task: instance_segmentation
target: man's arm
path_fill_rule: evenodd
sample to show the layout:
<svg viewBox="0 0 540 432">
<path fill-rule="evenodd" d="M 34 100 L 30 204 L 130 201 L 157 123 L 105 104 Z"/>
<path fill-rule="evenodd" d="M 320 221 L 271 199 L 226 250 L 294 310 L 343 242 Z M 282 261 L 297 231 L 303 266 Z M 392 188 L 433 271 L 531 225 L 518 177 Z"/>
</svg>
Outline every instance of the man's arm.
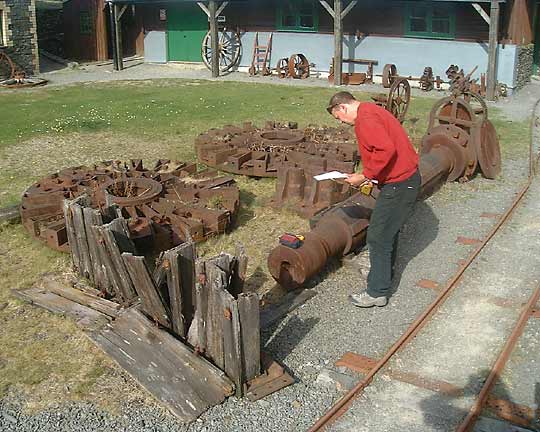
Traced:
<svg viewBox="0 0 540 432">
<path fill-rule="evenodd" d="M 370 154 L 369 163 L 368 167 L 364 164 L 363 171 L 364 176 L 369 179 L 378 179 L 380 174 L 388 165 L 397 152 L 394 144 L 390 138 L 384 125 L 378 117 L 374 116 L 368 116 L 360 120 L 357 127 L 360 140 L 360 145 L 364 146 Z"/>
</svg>

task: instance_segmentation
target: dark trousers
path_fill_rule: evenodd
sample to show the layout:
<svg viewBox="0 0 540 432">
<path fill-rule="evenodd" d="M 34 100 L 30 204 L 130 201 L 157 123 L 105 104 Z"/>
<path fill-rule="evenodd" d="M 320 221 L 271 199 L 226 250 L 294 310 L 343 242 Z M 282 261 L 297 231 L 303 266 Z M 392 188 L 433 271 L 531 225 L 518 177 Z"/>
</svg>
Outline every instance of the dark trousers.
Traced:
<svg viewBox="0 0 540 432">
<path fill-rule="evenodd" d="M 416 171 L 411 177 L 401 182 L 386 184 L 382 187 L 371 216 L 367 234 L 367 243 L 370 254 L 370 262 L 371 266 L 367 281 L 367 293 L 373 297 L 389 296 L 397 250 L 399 234 L 400 230 L 412 213 L 417 199 L 421 183 L 420 173 Z"/>
</svg>

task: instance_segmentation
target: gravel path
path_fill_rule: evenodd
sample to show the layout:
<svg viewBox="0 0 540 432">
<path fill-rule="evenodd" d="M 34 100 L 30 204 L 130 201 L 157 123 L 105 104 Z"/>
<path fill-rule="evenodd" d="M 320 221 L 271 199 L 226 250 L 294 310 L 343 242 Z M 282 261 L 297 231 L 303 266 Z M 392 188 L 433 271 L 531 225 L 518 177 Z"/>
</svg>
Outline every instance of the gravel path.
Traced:
<svg viewBox="0 0 540 432">
<path fill-rule="evenodd" d="M 0 431 L 145 431 L 304 431 L 338 399 L 352 382 L 345 377 L 340 385 L 323 378 L 334 369 L 334 362 L 347 350 L 374 357 L 380 357 L 403 332 L 416 317 L 435 297 L 437 293 L 416 286 L 415 282 L 423 278 L 445 281 L 458 267 L 458 261 L 467 257 L 471 248 L 455 244 L 456 235 L 478 237 L 488 232 L 494 220 L 478 217 L 483 212 L 502 212 L 512 201 L 511 193 L 517 191 L 526 176 L 527 160 L 504 161 L 503 174 L 497 181 L 485 180 L 479 176 L 465 184 L 454 183 L 445 185 L 439 193 L 419 205 L 402 235 L 398 263 L 401 276 L 397 290 L 388 307 L 369 310 L 359 310 L 348 304 L 347 297 L 350 292 L 361 287 L 365 278 L 358 272 L 364 256 L 351 260 L 349 264 L 329 271 L 314 282 L 313 287 L 317 293 L 315 297 L 277 324 L 263 332 L 263 348 L 288 368 L 297 381 L 294 385 L 255 403 L 231 398 L 222 405 L 212 408 L 196 422 L 188 426 L 182 425 L 171 416 L 158 409 L 135 403 L 123 407 L 121 414 L 113 415 L 84 402 L 67 404 L 34 415 L 24 414 L 22 407 L 24 402 L 22 396 L 14 394 L 0 402 Z M 141 79 L 162 66 L 144 65 L 141 77 L 135 67 L 118 79 Z M 56 72 L 55 79 L 64 84 L 70 80 L 63 77 L 64 72 Z M 189 72 L 200 78 L 204 75 L 199 72 Z"/>
</svg>

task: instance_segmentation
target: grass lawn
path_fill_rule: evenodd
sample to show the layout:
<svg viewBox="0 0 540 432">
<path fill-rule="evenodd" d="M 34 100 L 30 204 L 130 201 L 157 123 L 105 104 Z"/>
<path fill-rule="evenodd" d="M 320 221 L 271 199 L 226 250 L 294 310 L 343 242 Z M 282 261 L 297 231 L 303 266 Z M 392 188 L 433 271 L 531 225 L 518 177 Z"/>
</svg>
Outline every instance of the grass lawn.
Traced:
<svg viewBox="0 0 540 432">
<path fill-rule="evenodd" d="M 334 90 L 328 89 L 185 80 L 147 81 L 82 85 L 0 93 L 0 207 L 17 203 L 22 192 L 36 179 L 65 167 L 87 164 L 101 160 L 139 158 L 149 162 L 162 158 L 194 161 L 193 141 L 198 134 L 210 128 L 251 121 L 262 126 L 265 120 L 297 121 L 301 127 L 310 124 L 336 124 L 324 109 Z M 17 301 L 10 294 L 10 289 L 30 287 L 44 272 L 65 271 L 70 267 L 68 257 L 50 250 L 30 237 L 21 226 L 0 224 L 0 397 L 11 389 L 21 391 L 26 395 L 29 407 L 38 408 L 64 400 L 83 398 L 114 409 L 113 400 L 146 397 L 91 345 L 77 328 L 69 321 Z M 280 293 L 267 272 L 266 257 L 282 231 L 299 231 L 307 228 L 307 222 L 285 211 L 277 212 L 264 205 L 274 192 L 275 180 L 237 177 L 241 191 L 242 207 L 237 227 L 229 234 L 209 241 L 199 246 L 199 255 L 214 254 L 222 250 L 233 251 L 235 242 L 243 242 L 250 258 L 248 273 L 249 283 L 269 300 Z M 528 142 L 528 124 L 503 120 L 496 114 L 490 114 L 500 135 L 504 159 L 526 157 Z M 412 101 L 405 125 L 414 142 L 418 142 L 426 129 L 429 111 L 435 100 L 416 97 Z M 367 100 L 369 95 L 358 93 L 360 99 Z"/>
</svg>

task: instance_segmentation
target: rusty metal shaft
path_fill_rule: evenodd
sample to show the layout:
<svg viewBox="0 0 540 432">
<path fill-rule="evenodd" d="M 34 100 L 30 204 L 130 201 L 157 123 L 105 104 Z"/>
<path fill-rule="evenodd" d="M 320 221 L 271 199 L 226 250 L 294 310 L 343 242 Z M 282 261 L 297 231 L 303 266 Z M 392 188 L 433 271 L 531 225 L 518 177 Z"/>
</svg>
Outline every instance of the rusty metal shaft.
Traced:
<svg viewBox="0 0 540 432">
<path fill-rule="evenodd" d="M 331 257 L 339 257 L 347 254 L 364 245 L 370 218 L 379 190 L 374 190 L 373 196 L 368 196 L 361 193 L 357 193 L 336 207 L 327 211 L 318 219 L 310 232 L 304 233 L 305 240 L 300 248 L 294 249 L 281 245 L 273 249 L 268 258 L 268 266 L 271 274 L 278 283 L 286 288 L 291 290 L 303 285 L 307 281 L 320 272 Z M 455 164 L 455 154 L 445 146 L 434 146 L 430 152 L 421 156 L 419 164 L 419 169 L 422 179 L 419 199 L 423 199 L 431 195 L 443 185 Z"/>
</svg>

